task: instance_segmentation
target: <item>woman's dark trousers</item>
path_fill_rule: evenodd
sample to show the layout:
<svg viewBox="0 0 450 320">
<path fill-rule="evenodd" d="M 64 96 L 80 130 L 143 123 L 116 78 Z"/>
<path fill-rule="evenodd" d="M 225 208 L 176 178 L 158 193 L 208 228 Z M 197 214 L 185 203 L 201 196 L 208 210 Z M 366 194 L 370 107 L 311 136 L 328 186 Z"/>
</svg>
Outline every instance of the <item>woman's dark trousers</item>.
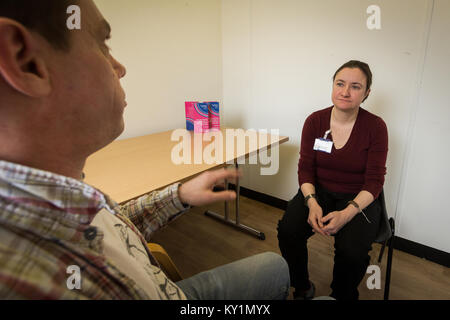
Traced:
<svg viewBox="0 0 450 320">
<path fill-rule="evenodd" d="M 339 300 L 355 300 L 359 298 L 358 287 L 365 275 L 370 262 L 369 252 L 376 237 L 380 221 L 381 207 L 377 198 L 373 203 L 363 210 L 371 224 L 367 220 L 360 212 L 335 235 L 335 253 L 331 296 Z M 289 202 L 285 214 L 278 224 L 278 235 L 279 245 L 282 255 L 289 265 L 291 284 L 296 290 L 302 291 L 309 287 L 308 256 L 307 241 L 313 235 L 312 228 L 307 222 L 309 210 L 304 204 L 304 198 L 300 189 L 298 194 Z M 347 207 L 347 202 L 355 198 L 357 194 L 346 194 L 329 192 L 319 187 L 315 187 L 319 204 L 322 208 L 324 216 L 333 211 L 339 211 Z"/>
</svg>

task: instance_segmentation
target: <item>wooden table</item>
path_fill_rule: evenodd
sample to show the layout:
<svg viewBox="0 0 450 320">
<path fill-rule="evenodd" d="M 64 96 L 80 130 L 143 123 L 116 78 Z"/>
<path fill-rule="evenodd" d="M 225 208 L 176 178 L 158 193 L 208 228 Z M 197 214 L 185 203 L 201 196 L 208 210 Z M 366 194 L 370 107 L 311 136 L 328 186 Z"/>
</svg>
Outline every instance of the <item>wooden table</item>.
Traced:
<svg viewBox="0 0 450 320">
<path fill-rule="evenodd" d="M 190 164 L 184 164 L 176 165 L 172 160 L 173 150 L 182 140 L 172 140 L 172 134 L 176 133 L 174 130 L 123 140 L 116 141 L 89 157 L 85 167 L 85 182 L 98 188 L 110 196 L 119 203 L 123 203 L 141 196 L 152 191 L 161 189 L 174 183 L 187 180 L 205 171 L 219 168 L 231 163 L 238 167 L 238 159 L 247 158 L 257 153 L 288 141 L 288 137 L 277 136 L 268 134 L 259 136 L 257 146 L 246 143 L 244 150 L 238 150 L 236 142 L 232 154 L 227 154 L 226 130 L 231 128 L 223 128 L 217 135 L 224 137 L 223 146 L 223 160 L 210 164 L 202 163 L 194 165 L 194 156 L 196 152 L 204 150 L 214 142 L 214 138 L 210 141 L 203 141 L 201 134 L 194 134 L 185 130 L 177 129 L 177 133 L 181 133 L 190 139 L 192 151 Z M 228 212 L 228 203 L 225 204 L 225 216 L 221 216 L 213 212 L 207 211 L 206 215 L 213 217 L 257 236 L 261 239 L 265 238 L 264 234 L 258 231 L 241 224 L 239 220 L 239 180 L 236 184 L 237 197 L 236 202 L 236 221 L 230 220 Z M 242 130 L 237 134 L 241 138 L 246 133 Z"/>
</svg>

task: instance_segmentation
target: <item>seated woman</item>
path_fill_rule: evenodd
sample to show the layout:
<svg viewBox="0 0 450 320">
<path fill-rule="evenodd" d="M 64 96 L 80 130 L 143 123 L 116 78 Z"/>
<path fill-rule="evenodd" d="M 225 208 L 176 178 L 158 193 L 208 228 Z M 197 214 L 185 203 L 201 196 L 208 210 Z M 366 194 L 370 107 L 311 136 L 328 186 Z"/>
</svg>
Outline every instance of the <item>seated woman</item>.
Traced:
<svg viewBox="0 0 450 320">
<path fill-rule="evenodd" d="M 366 100 L 369 95 L 372 82 L 372 74 L 368 64 L 358 61 L 349 61 L 337 70 L 333 78 L 332 100 L 335 105 L 313 113 L 305 120 L 302 135 L 298 173 L 300 189 L 298 193 L 289 203 L 286 211 L 278 226 L 279 247 L 289 266 L 292 285 L 295 289 L 294 298 L 309 299 L 313 297 L 315 289 L 309 278 L 307 240 L 315 233 L 335 237 L 335 254 L 331 296 L 339 300 L 359 299 L 358 286 L 364 277 L 370 261 L 369 251 L 378 231 L 381 218 L 381 207 L 377 198 L 383 189 L 388 147 L 388 136 L 386 124 L 381 118 L 361 108 L 360 104 Z"/>
</svg>

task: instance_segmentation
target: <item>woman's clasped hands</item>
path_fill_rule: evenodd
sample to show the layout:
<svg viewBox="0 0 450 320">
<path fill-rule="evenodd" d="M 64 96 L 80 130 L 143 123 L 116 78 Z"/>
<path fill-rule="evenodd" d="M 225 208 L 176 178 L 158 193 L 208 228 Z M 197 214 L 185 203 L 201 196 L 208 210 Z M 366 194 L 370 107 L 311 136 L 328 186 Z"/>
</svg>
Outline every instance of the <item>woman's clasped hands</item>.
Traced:
<svg viewBox="0 0 450 320">
<path fill-rule="evenodd" d="M 313 232 L 321 234 L 326 236 L 330 236 L 334 235 L 346 225 L 352 218 L 350 214 L 345 210 L 339 211 L 335 211 L 331 212 L 324 217 L 323 216 L 323 211 L 320 205 L 316 204 L 311 205 L 309 212 L 308 222 L 313 229 Z"/>
</svg>

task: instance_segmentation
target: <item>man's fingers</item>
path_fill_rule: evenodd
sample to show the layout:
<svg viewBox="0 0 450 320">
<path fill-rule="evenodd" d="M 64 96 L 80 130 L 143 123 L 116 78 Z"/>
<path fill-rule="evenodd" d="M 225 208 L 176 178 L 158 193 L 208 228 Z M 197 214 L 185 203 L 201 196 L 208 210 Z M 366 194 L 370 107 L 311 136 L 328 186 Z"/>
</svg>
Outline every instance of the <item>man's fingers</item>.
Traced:
<svg viewBox="0 0 450 320">
<path fill-rule="evenodd" d="M 236 193 L 233 191 L 227 190 L 229 191 L 213 192 L 212 191 L 211 197 L 212 197 L 211 201 L 215 202 L 224 201 L 232 201 L 236 199 Z"/>
<path fill-rule="evenodd" d="M 210 176 L 212 180 L 214 183 L 219 182 L 226 180 L 230 182 L 236 182 L 236 179 L 242 176 L 242 172 L 240 170 L 232 169 L 220 169 L 222 170 L 210 171 Z"/>
<path fill-rule="evenodd" d="M 220 191 L 224 190 L 226 186 L 225 185 L 225 181 L 223 180 L 221 181 L 216 181 L 214 185 L 215 190 Z"/>
</svg>

